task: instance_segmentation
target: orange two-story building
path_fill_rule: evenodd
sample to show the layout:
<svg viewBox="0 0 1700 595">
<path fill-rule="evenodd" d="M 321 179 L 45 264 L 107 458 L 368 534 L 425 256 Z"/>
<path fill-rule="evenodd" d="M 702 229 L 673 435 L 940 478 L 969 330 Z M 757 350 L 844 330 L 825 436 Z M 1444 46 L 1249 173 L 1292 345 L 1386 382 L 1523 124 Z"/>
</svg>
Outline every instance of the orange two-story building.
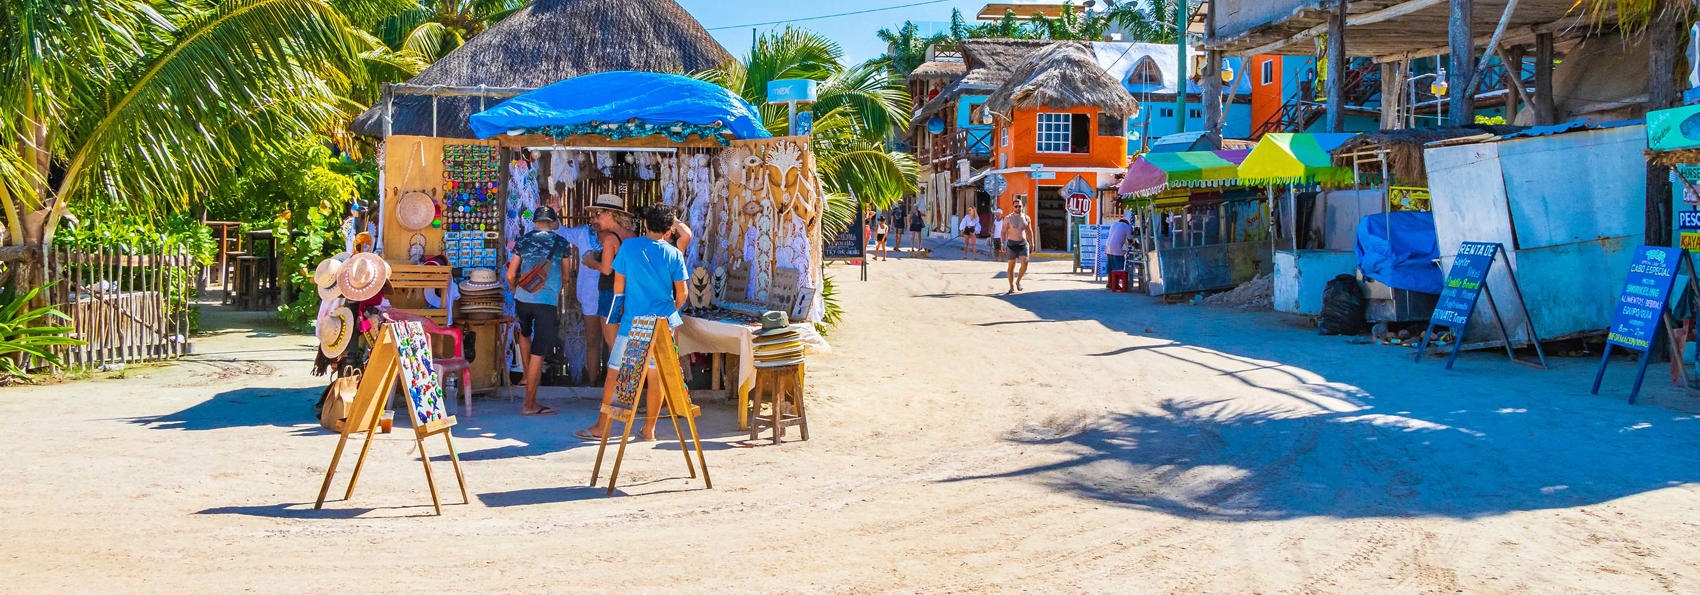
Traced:
<svg viewBox="0 0 1700 595">
<path fill-rule="evenodd" d="M 981 187 L 1003 188 L 995 200 L 1006 215 L 1020 202 L 1037 230 L 1035 249 L 1058 252 L 1069 249 L 1070 222 L 1062 189 L 1077 177 L 1093 190 L 1113 184 L 1116 175 L 1125 172 L 1129 162 L 1126 130 L 1128 118 L 1138 113 L 1139 104 L 1116 79 L 1107 74 L 1097 62 L 1089 45 L 1078 42 L 1059 42 L 1030 55 L 987 100 L 988 111 L 994 115 L 996 134 L 993 163 L 980 182 Z M 1002 183 L 984 184 L 983 178 L 1002 175 Z M 1094 208 L 1085 223 L 1097 224 L 1099 215 Z"/>
</svg>

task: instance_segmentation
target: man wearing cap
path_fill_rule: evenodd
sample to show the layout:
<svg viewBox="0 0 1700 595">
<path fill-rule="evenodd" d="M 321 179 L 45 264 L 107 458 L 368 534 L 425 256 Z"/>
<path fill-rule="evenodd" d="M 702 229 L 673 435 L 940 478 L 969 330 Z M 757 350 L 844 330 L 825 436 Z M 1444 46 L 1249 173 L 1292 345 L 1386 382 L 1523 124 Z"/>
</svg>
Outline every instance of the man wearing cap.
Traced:
<svg viewBox="0 0 1700 595">
<path fill-rule="evenodd" d="M 1124 270 L 1126 265 L 1126 247 L 1133 229 L 1128 220 L 1126 214 L 1111 226 L 1104 248 L 1106 256 L 1107 271 L 1115 271 Z"/>
<path fill-rule="evenodd" d="M 688 297 L 687 281 L 688 274 L 683 254 L 667 240 L 677 221 L 676 211 L 671 205 L 657 204 L 645 210 L 643 216 L 644 236 L 624 241 L 614 261 L 616 308 L 619 330 L 610 354 L 608 375 L 605 381 L 603 400 L 604 406 L 612 402 L 619 367 L 624 360 L 626 347 L 634 319 L 641 316 L 655 316 L 667 319 L 672 330 L 684 323 L 680 311 Z M 662 386 L 658 370 L 652 366 L 646 371 L 649 390 L 645 423 L 638 437 L 643 440 L 653 440 L 661 404 Z M 608 417 L 603 413 L 595 426 L 576 433 L 581 439 L 598 440 L 609 430 Z"/>
<path fill-rule="evenodd" d="M 519 328 L 519 341 L 524 360 L 524 399 L 521 413 L 528 416 L 553 415 L 557 411 L 538 404 L 536 397 L 545 356 L 560 347 L 558 304 L 563 276 L 568 273 L 565 257 L 571 245 L 554 232 L 560 219 L 552 207 L 544 206 L 535 209 L 533 217 L 534 229 L 516 241 L 507 269 L 506 280 L 514 290 L 515 312 Z"/>
</svg>

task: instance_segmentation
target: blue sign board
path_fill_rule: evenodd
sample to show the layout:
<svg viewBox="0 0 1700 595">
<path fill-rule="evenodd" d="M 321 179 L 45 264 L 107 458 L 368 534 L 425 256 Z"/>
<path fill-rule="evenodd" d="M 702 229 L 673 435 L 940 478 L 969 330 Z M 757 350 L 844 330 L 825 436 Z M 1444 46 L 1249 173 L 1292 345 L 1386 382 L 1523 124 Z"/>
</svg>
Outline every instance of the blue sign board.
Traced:
<svg viewBox="0 0 1700 595">
<path fill-rule="evenodd" d="M 1669 247 L 1643 246 L 1635 250 L 1607 337 L 1608 343 L 1629 349 L 1646 352 L 1651 346 L 1673 284 L 1680 256 L 1680 249 Z"/>
<path fill-rule="evenodd" d="M 1445 279 L 1445 285 L 1431 317 L 1431 325 L 1448 327 L 1460 330 L 1466 326 L 1485 284 L 1500 247 L 1498 243 L 1463 242 Z"/>
<path fill-rule="evenodd" d="M 767 98 L 769 103 L 802 102 L 813 102 L 817 100 L 817 84 L 815 80 L 801 79 L 781 79 L 770 81 L 767 88 Z"/>
</svg>

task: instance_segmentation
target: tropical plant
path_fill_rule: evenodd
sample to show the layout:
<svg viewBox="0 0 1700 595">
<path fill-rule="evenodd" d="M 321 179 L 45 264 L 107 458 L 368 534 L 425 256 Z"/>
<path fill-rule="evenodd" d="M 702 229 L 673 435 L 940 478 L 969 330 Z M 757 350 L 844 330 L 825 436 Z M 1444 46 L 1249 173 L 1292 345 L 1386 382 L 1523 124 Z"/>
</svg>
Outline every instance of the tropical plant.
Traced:
<svg viewBox="0 0 1700 595">
<path fill-rule="evenodd" d="M 252 154 L 268 154 L 348 117 L 342 94 L 362 73 L 357 42 L 345 15 L 326 0 L 199 0 L 167 3 L 138 0 L 0 0 L 0 91 L 6 98 L 0 109 L 0 161 L 0 209 L 4 216 L 4 245 L 32 250 L 49 241 L 72 203 L 108 201 L 126 203 L 145 215 L 181 211 Z M 346 0 L 336 3 L 357 14 L 379 11 L 394 0 Z M 0 261 L 21 251 L 0 249 Z"/>
<path fill-rule="evenodd" d="M 0 385 L 30 380 L 30 370 L 35 367 L 58 367 L 61 361 L 54 348 L 83 344 L 80 340 L 67 335 L 74 330 L 67 326 L 46 324 L 55 321 L 65 322 L 70 320 L 65 314 L 50 306 L 30 308 L 45 287 L 37 287 L 20 293 L 16 284 L 10 284 L 0 290 Z"/>
<path fill-rule="evenodd" d="M 467 40 L 514 12 L 530 4 L 532 0 L 400 0 L 406 6 L 403 10 L 389 11 L 370 28 L 386 47 L 399 51 L 405 51 L 423 58 L 428 63 L 433 62 L 462 45 Z"/>
<path fill-rule="evenodd" d="M 920 35 L 918 26 L 911 21 L 906 21 L 894 31 L 884 28 L 876 32 L 876 36 L 887 44 L 886 53 L 876 59 L 886 64 L 889 69 L 901 76 L 906 76 L 926 61 L 928 48 L 936 44 L 945 43 L 961 37 L 938 34 L 927 36 Z M 958 10 L 953 12 L 954 18 L 960 18 L 962 13 Z M 957 23 L 953 21 L 952 32 L 959 31 Z"/>
</svg>

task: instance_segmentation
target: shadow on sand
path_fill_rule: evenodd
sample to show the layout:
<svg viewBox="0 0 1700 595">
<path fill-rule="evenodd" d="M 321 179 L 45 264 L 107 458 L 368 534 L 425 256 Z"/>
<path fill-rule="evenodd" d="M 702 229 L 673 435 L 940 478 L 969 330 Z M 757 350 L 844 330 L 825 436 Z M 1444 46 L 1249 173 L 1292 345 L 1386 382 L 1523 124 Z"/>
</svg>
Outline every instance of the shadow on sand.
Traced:
<svg viewBox="0 0 1700 595">
<path fill-rule="evenodd" d="M 1095 353 L 1054 354 L 1058 357 L 1143 358 L 1139 369 L 1228 376 L 1244 387 L 1210 395 L 1170 395 L 1154 409 L 1109 405 L 1111 413 L 1047 420 L 1008 430 L 1005 439 L 1018 444 L 1052 445 L 1069 455 L 1063 462 L 945 481 L 1023 477 L 1091 499 L 1194 518 L 1257 520 L 1321 516 L 1346 518 L 1436 515 L 1463 518 L 1592 504 L 1700 481 L 1691 453 L 1700 452 L 1700 418 L 1653 406 L 1629 406 L 1616 396 L 1589 397 L 1592 362 L 1562 359 L 1553 371 L 1526 370 L 1487 353 L 1466 355 L 1454 371 L 1410 362 L 1412 351 L 1360 345 L 1283 328 L 1270 315 L 1191 306 L 1160 306 L 1148 298 L 1089 289 L 1017 294 L 1000 298 L 1047 321 L 1094 321 L 1129 337 L 1130 347 Z M 1129 383 L 1162 382 L 1160 378 L 1129 377 Z M 1152 366 L 1150 357 L 1164 358 L 1168 364 Z"/>
</svg>

